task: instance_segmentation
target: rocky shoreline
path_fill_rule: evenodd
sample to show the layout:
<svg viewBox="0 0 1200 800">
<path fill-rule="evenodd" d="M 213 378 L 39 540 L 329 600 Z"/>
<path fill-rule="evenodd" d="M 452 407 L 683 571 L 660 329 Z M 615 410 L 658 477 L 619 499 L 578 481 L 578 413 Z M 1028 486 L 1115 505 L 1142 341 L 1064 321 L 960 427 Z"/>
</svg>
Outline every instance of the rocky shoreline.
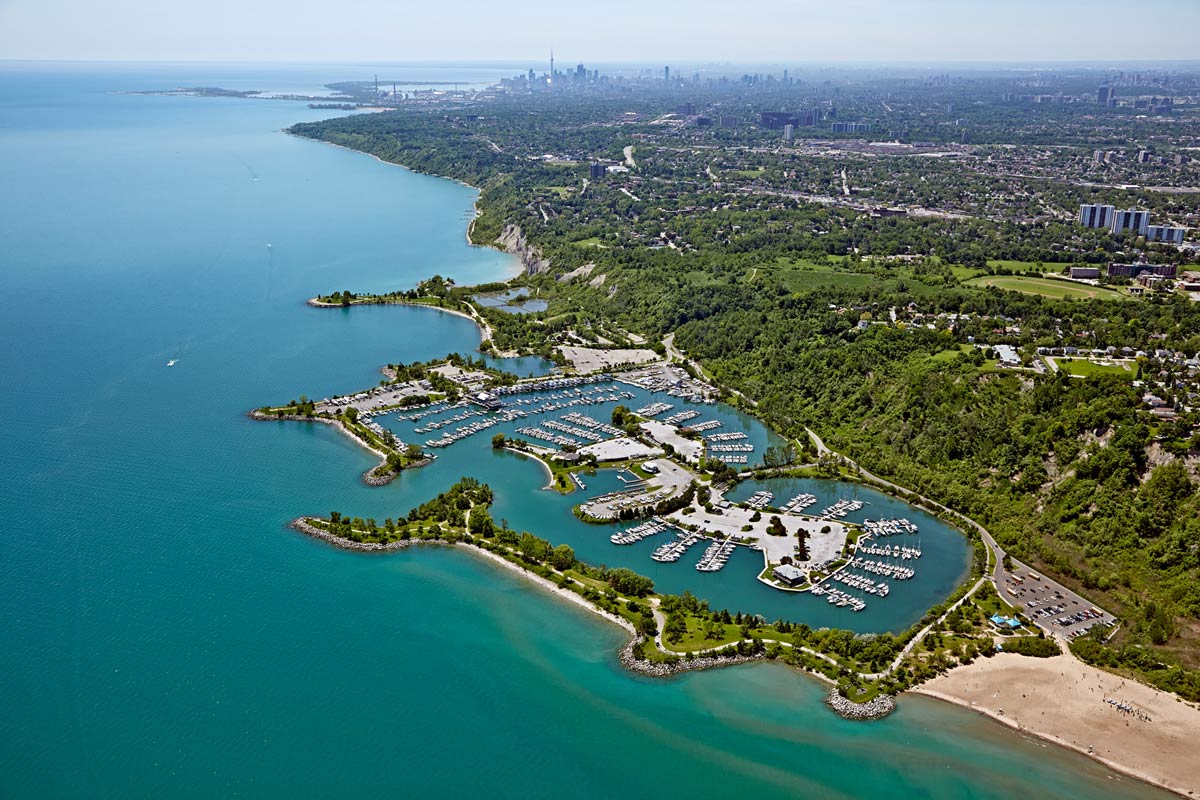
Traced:
<svg viewBox="0 0 1200 800">
<path fill-rule="evenodd" d="M 668 677 L 686 672 L 711 669 L 742 664 L 763 659 L 763 655 L 740 655 L 731 657 L 705 656 L 688 660 L 682 657 L 675 664 L 638 659 L 633 652 L 638 645 L 646 640 L 644 636 L 638 634 L 623 647 L 618 657 L 621 664 L 629 671 L 652 677 Z"/>
<path fill-rule="evenodd" d="M 338 536 L 310 524 L 303 518 L 299 518 L 290 523 L 290 527 L 305 534 L 321 540 L 338 548 L 362 552 L 380 552 L 400 550 L 417 543 L 412 540 L 402 540 L 385 544 L 369 542 L 354 542 Z"/>
<path fill-rule="evenodd" d="M 896 707 L 895 699 L 891 696 L 882 694 L 865 703 L 856 703 L 841 695 L 836 688 L 832 688 L 826 699 L 826 703 L 835 713 L 846 719 L 866 721 L 880 719 L 891 713 Z"/>
</svg>

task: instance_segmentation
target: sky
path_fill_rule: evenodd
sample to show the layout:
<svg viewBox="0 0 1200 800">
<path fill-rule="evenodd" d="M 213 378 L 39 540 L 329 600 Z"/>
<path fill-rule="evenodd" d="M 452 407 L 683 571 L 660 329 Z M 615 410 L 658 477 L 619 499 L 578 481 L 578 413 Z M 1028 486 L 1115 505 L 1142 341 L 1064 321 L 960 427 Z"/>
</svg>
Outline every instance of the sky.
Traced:
<svg viewBox="0 0 1200 800">
<path fill-rule="evenodd" d="M 1200 58 L 1195 32 L 1200 28 L 1200 0 L 653 0 L 455 0 L 448 4 L 399 0 L 0 0 L 0 59 L 151 61 L 225 61 L 358 62 L 528 60 L 554 50 L 563 62 L 667 62 L 994 61 L 1091 61 L 1176 60 Z"/>
</svg>

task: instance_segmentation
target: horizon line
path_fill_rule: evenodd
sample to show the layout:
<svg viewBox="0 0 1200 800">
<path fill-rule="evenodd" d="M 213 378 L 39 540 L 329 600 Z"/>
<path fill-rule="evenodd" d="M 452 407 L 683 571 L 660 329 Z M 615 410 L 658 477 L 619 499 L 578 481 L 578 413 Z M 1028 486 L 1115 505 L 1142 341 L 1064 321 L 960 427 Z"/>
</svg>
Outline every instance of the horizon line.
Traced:
<svg viewBox="0 0 1200 800">
<path fill-rule="evenodd" d="M 707 60 L 687 58 L 648 60 L 631 59 L 611 60 L 592 60 L 593 65 L 658 66 L 664 64 L 751 66 L 780 66 L 803 65 L 816 66 L 891 65 L 928 66 L 941 65 L 1036 65 L 1040 66 L 1067 65 L 1200 64 L 1200 57 L 1149 57 L 1115 60 L 1096 58 L 1051 59 L 989 58 L 967 59 L 890 59 L 868 60 L 864 59 L 826 60 L 801 59 L 793 60 L 774 59 L 756 60 Z M 20 58 L 0 57 L 0 63 L 71 64 L 244 64 L 267 65 L 422 65 L 463 66 L 528 64 L 542 59 L 525 59 L 513 57 L 500 57 L 485 59 L 430 58 L 426 59 L 339 59 L 335 58 L 303 59 L 222 59 L 218 58 L 186 59 L 148 58 L 144 59 L 74 58 Z M 566 61 L 586 61 L 590 59 L 570 58 Z"/>
</svg>

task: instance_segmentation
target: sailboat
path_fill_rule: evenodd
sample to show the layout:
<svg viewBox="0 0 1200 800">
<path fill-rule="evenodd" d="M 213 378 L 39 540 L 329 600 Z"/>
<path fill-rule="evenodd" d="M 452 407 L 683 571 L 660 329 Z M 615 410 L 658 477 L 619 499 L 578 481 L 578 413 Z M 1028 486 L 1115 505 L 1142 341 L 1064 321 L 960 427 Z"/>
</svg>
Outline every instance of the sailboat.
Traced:
<svg viewBox="0 0 1200 800">
<path fill-rule="evenodd" d="M 176 364 L 178 363 L 178 359 L 172 359 L 167 362 L 166 366 L 168 367 L 172 367 Z"/>
</svg>

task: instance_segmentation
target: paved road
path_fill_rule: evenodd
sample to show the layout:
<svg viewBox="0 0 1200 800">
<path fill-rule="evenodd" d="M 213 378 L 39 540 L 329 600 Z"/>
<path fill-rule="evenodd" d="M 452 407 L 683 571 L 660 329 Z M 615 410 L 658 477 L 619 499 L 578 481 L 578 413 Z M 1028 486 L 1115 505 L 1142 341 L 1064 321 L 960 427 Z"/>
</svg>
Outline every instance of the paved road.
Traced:
<svg viewBox="0 0 1200 800">
<path fill-rule="evenodd" d="M 710 383 L 716 386 L 716 382 L 709 377 L 700 364 L 689 358 L 674 346 L 675 333 L 671 332 L 664 337 L 663 342 L 668 360 L 677 359 L 691 366 L 696 372 L 700 376 Z M 736 390 L 726 387 L 731 394 L 735 395 L 752 407 L 757 406 L 757 403 Z"/>
</svg>

